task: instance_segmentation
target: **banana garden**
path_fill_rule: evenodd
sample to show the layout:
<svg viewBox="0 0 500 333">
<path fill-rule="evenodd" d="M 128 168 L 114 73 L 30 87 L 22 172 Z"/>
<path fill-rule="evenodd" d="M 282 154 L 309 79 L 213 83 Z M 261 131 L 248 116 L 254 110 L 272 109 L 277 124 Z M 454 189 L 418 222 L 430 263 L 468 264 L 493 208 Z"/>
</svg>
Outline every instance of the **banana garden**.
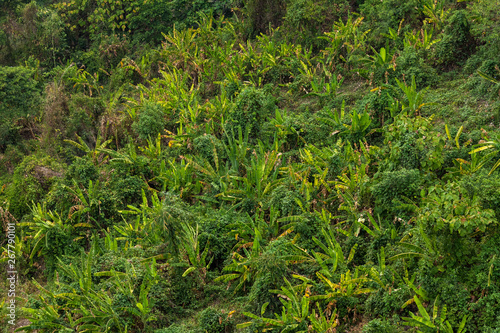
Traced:
<svg viewBox="0 0 500 333">
<path fill-rule="evenodd" d="M 16 323 L 8 322 L 9 285 L 4 268 L 0 274 L 0 324 L 2 332 L 149 332 L 153 333 L 348 332 L 379 333 L 402 332 L 500 332 L 500 2 L 496 0 L 191 0 L 4 0 L 0 5 L 0 266 L 7 267 L 9 259 L 8 225 L 15 225 Z"/>
</svg>

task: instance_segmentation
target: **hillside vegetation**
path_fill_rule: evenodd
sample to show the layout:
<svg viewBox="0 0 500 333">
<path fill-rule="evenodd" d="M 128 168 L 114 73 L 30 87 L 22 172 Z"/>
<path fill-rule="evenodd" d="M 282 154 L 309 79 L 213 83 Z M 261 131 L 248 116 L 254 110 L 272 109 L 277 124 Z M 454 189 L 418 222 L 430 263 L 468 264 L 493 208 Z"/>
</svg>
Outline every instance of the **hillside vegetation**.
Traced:
<svg viewBox="0 0 500 333">
<path fill-rule="evenodd" d="M 3 268 L 0 286 L 0 325 L 4 332 L 150 332 L 160 333 L 341 332 L 500 332 L 500 0 L 170 0 L 4 0 L 0 5 L 0 176 L 1 266 L 8 266 L 8 224 L 15 225 L 15 259 L 18 272 L 16 326 L 8 324 L 8 281 Z"/>
</svg>

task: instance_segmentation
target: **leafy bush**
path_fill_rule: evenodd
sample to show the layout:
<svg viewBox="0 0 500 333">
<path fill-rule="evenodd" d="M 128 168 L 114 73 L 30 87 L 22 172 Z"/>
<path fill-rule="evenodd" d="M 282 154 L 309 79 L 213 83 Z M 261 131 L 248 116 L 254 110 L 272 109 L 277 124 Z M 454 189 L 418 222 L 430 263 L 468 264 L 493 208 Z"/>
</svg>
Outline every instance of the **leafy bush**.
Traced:
<svg viewBox="0 0 500 333">
<path fill-rule="evenodd" d="M 84 158 L 76 157 L 72 164 L 69 167 L 67 172 L 65 176 L 65 181 L 69 186 L 73 180 L 80 184 L 85 186 L 89 184 L 89 181 L 96 181 L 98 178 L 98 169 L 92 161 L 88 158 Z"/>
<path fill-rule="evenodd" d="M 216 153 L 219 159 L 223 158 L 224 148 L 220 140 L 210 134 L 207 134 L 196 137 L 193 142 L 194 151 L 196 154 L 209 161 L 213 164 L 215 163 L 214 158 Z"/>
<path fill-rule="evenodd" d="M 7 145 L 16 143 L 20 134 L 19 130 L 23 128 L 27 118 L 38 115 L 41 91 L 38 82 L 33 79 L 34 75 L 34 71 L 24 67 L 0 67 L 0 151 L 4 151 Z"/>
<path fill-rule="evenodd" d="M 377 181 L 375 185 L 372 188 L 372 194 L 375 198 L 375 200 L 381 210 L 392 212 L 398 212 L 397 208 L 398 202 L 405 202 L 404 197 L 413 200 L 417 194 L 423 181 L 421 174 L 417 169 L 401 169 L 397 171 L 386 171 L 376 177 Z"/>
<path fill-rule="evenodd" d="M 213 333 L 229 333 L 234 332 L 234 321 L 227 315 L 223 313 L 223 312 L 212 307 L 208 307 L 200 313 L 199 324 L 200 328 L 202 332 Z"/>
<path fill-rule="evenodd" d="M 75 140 L 75 134 L 81 137 L 87 144 L 94 145 L 99 132 L 99 121 L 101 116 L 105 110 L 105 105 L 103 99 L 98 97 L 90 97 L 80 93 L 72 95 L 70 100 L 68 101 L 69 115 L 66 120 L 64 135 L 63 137 L 68 139 Z"/>
<path fill-rule="evenodd" d="M 21 163 L 15 170 L 12 184 L 8 187 L 8 196 L 10 203 L 10 211 L 19 221 L 25 214 L 29 213 L 32 202 L 41 202 L 57 179 L 63 176 L 63 166 L 57 161 L 49 156 L 40 154 L 25 157 Z"/>
<path fill-rule="evenodd" d="M 249 35 L 255 36 L 261 33 L 266 33 L 269 27 L 276 27 L 281 24 L 286 8 L 286 0 L 268 1 L 270 0 L 243 0 L 244 8 L 243 7 L 244 13 L 248 18 L 248 22 Z"/>
<path fill-rule="evenodd" d="M 230 256 L 232 248 L 236 245 L 237 241 L 230 233 L 233 228 L 234 224 L 243 219 L 242 215 L 235 213 L 229 213 L 222 215 L 220 211 L 210 210 L 200 219 L 201 233 L 199 239 L 200 244 L 209 244 L 210 252 L 209 256 L 213 259 L 211 267 L 214 270 L 222 270 L 225 262 Z"/>
<path fill-rule="evenodd" d="M 399 34 L 404 34 L 405 30 L 410 29 L 416 25 L 418 21 L 417 15 L 418 7 L 418 1 L 412 0 L 403 2 L 396 0 L 381 1 L 375 0 L 367 0 L 362 2 L 359 8 L 361 14 L 365 19 L 365 26 L 371 29 L 370 37 L 375 48 L 378 49 L 385 46 L 385 40 L 382 39 L 383 34 L 389 34 L 389 28 L 398 31 L 400 22 L 404 19 L 405 24 L 403 27 L 403 31 Z"/>
<path fill-rule="evenodd" d="M 230 119 L 230 124 L 235 128 L 240 125 L 242 129 L 249 130 L 253 139 L 258 138 L 261 131 L 261 126 L 266 119 L 266 116 L 270 115 L 270 113 L 275 104 L 274 99 L 270 94 L 265 92 L 264 90 L 253 87 L 247 87 L 237 96 L 234 107 L 229 113 Z"/>
<path fill-rule="evenodd" d="M 148 1 L 144 4 L 140 3 L 138 11 L 130 17 L 129 29 L 134 34 L 133 38 L 138 42 L 160 42 L 163 38 L 162 33 L 169 33 L 174 27 L 179 30 L 185 29 L 191 27 L 196 27 L 202 14 L 217 16 L 231 16 L 231 0 L 209 1 L 197 0 L 193 1 L 181 0 L 168 1 L 170 2 L 158 1 Z"/>
<path fill-rule="evenodd" d="M 392 170 L 403 166 L 410 167 L 418 166 L 419 170 L 426 171 L 438 170 L 442 167 L 443 159 L 442 152 L 445 140 L 441 134 L 434 130 L 432 122 L 433 117 L 425 118 L 420 116 L 414 117 L 410 117 L 404 112 L 395 117 L 393 123 L 385 126 L 384 137 L 385 135 L 384 143 L 389 154 L 389 158 L 384 161 L 385 167 Z"/>
<path fill-rule="evenodd" d="M 155 138 L 158 134 L 162 134 L 163 130 L 165 127 L 166 122 L 164 118 L 164 111 L 161 105 L 157 103 L 152 102 L 148 102 L 141 108 L 139 113 L 138 120 L 133 123 L 132 127 L 139 137 L 144 140 L 149 139 Z"/>
<path fill-rule="evenodd" d="M 371 111 L 372 116 L 374 120 L 378 120 L 378 125 L 384 125 L 384 122 L 390 121 L 390 113 L 388 107 L 391 105 L 393 94 L 395 94 L 391 91 L 383 90 L 376 92 L 370 92 L 364 95 L 362 99 L 358 100 L 356 104 L 357 109 L 360 110 L 367 109 Z"/>
<path fill-rule="evenodd" d="M 320 48 L 325 42 L 321 39 L 316 38 L 322 35 L 325 31 L 329 31 L 336 20 L 346 16 L 350 6 L 348 1 L 340 0 L 329 1 L 327 0 L 314 1 L 310 0 L 287 0 L 286 12 L 283 18 L 282 29 L 286 30 L 285 38 L 297 44 L 300 44 L 306 47 Z"/>
<path fill-rule="evenodd" d="M 362 333 L 390 333 L 395 331 L 395 327 L 388 321 L 383 319 L 374 319 L 364 326 L 363 325 Z"/>
<path fill-rule="evenodd" d="M 476 197 L 480 199 L 481 205 L 484 209 L 493 209 L 497 220 L 500 221 L 500 176 L 497 174 L 493 174 L 487 177 L 486 172 L 479 172 L 471 176 L 461 180 L 461 186 L 466 189 L 467 193 L 470 198 Z"/>
<path fill-rule="evenodd" d="M 0 33 L 0 40 L 3 39 L 6 47 L 4 52 L 0 46 L 0 64 L 12 65 L 15 64 L 23 64 L 23 60 L 30 58 L 35 59 L 44 67 L 52 67 L 56 66 L 56 61 L 66 55 L 67 47 L 63 21 L 57 12 L 47 6 L 42 6 L 35 1 L 32 1 L 25 5 L 19 5 L 18 10 L 20 15 L 17 20 L 11 19 L 7 20 L 2 33 Z"/>
<path fill-rule="evenodd" d="M 392 78 L 400 78 L 402 77 L 409 82 L 411 78 L 415 78 L 416 85 L 419 87 L 423 87 L 435 84 L 437 77 L 437 71 L 429 65 L 429 63 L 412 47 L 406 47 L 404 49 L 396 60 L 396 71 L 388 71 Z"/>
<path fill-rule="evenodd" d="M 466 236 L 478 231 L 485 232 L 487 227 L 495 225 L 499 222 L 495 219 L 495 212 L 490 209 L 484 209 L 481 205 L 478 197 L 473 197 L 469 198 L 461 195 L 459 184 L 451 182 L 444 185 L 438 185 L 429 187 L 425 206 L 422 207 L 419 212 L 419 220 L 427 226 L 436 232 L 442 232 L 457 233 L 462 236 Z"/>
<path fill-rule="evenodd" d="M 436 47 L 436 55 L 438 63 L 448 68 L 451 66 L 463 65 L 472 52 L 473 53 L 475 49 L 475 41 L 470 31 L 470 25 L 465 13 L 461 11 L 456 11 L 449 19 L 442 38 Z"/>
<path fill-rule="evenodd" d="M 382 289 L 369 295 L 365 303 L 364 304 L 371 317 L 389 318 L 391 314 L 401 312 L 401 307 L 411 296 L 411 290 L 407 286 L 403 285 L 398 288 L 396 288 L 390 292 Z M 379 320 L 372 320 L 373 324 L 368 323 L 365 327 L 367 327 L 367 332 L 379 332 L 377 329 L 381 332 L 387 332 L 382 330 L 391 325 L 387 321 L 378 319 Z M 366 330 L 363 327 L 363 332 Z"/>
</svg>

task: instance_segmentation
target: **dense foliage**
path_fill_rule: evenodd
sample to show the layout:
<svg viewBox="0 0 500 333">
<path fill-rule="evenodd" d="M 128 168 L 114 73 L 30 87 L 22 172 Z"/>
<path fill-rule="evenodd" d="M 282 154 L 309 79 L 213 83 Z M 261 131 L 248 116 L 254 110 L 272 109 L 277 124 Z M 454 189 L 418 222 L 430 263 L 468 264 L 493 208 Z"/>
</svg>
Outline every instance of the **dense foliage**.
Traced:
<svg viewBox="0 0 500 333">
<path fill-rule="evenodd" d="M 17 330 L 27 332 L 368 332 L 499 332 L 500 314 L 500 2 L 487 0 L 354 0 L 220 0 L 208 1 L 192 0 L 10 0 L 0 3 L 0 206 L 2 265 L 8 262 L 6 225 L 16 223 L 16 265 L 19 272 Z M 0 313 L 0 326 L 11 329 L 4 306 Z M 7 296 L 6 278 L 2 277 L 0 302 Z"/>
</svg>

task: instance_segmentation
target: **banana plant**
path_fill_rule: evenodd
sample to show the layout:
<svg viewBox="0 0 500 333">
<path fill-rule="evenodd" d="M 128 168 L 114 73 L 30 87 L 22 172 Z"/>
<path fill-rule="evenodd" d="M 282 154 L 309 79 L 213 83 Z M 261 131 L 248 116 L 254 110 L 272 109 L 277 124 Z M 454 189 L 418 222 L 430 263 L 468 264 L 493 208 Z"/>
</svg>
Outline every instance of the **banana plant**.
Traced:
<svg viewBox="0 0 500 333">
<path fill-rule="evenodd" d="M 362 113 L 358 113 L 354 108 L 351 112 L 350 117 L 351 121 L 350 124 L 342 124 L 346 129 L 341 134 L 345 135 L 353 141 L 358 142 L 364 138 L 365 136 L 370 134 L 374 132 L 368 133 L 368 129 L 372 122 L 372 120 L 370 116 L 366 110 Z"/>
<path fill-rule="evenodd" d="M 87 157 L 91 158 L 95 165 L 100 165 L 106 162 L 108 156 L 102 155 L 101 154 L 106 147 L 112 140 L 111 139 L 104 141 L 100 134 L 98 135 L 95 143 L 95 148 L 91 148 L 80 136 L 76 135 L 78 142 L 71 140 L 63 140 L 72 145 L 86 153 Z"/>
<path fill-rule="evenodd" d="M 198 194 L 201 190 L 202 186 L 202 182 L 197 179 L 194 171 L 196 170 L 200 171 L 201 168 L 212 176 L 215 175 L 209 170 L 211 166 L 202 163 L 202 166 L 196 163 L 188 157 L 185 157 L 178 162 L 175 158 L 167 160 L 161 160 L 157 176 L 153 180 L 159 181 L 161 185 L 162 191 L 172 191 L 176 193 L 180 193 L 180 197 L 187 197 L 192 194 Z"/>
<path fill-rule="evenodd" d="M 317 307 L 318 313 L 316 313 L 316 309 L 312 309 L 312 313 L 309 316 L 310 326 L 314 332 L 323 333 L 331 333 L 336 332 L 336 327 L 339 325 L 337 313 L 337 308 L 334 309 L 333 312 L 327 309 L 328 310 L 323 311 L 320 306 L 319 302 L 316 303 Z"/>
<path fill-rule="evenodd" d="M 290 123 L 291 117 L 287 113 L 286 109 L 281 113 L 279 109 L 275 109 L 275 118 L 271 119 L 270 124 L 274 126 L 277 130 L 276 136 L 277 134 L 278 139 L 283 140 L 289 135 L 294 135 L 296 138 L 296 144 L 298 144 L 299 140 L 306 144 L 305 139 L 299 134 L 303 131 L 302 129 L 298 130 Z"/>
<path fill-rule="evenodd" d="M 434 25 L 438 32 L 442 30 L 445 21 L 451 12 L 451 7 L 447 10 L 444 9 L 445 5 L 445 1 L 421 0 L 420 1 L 421 5 L 423 6 L 422 11 L 423 14 L 426 15 L 424 22 L 429 23 Z"/>
<path fill-rule="evenodd" d="M 244 174 L 244 166 L 248 164 L 248 152 L 250 151 L 249 134 L 251 129 L 248 125 L 243 133 L 241 126 L 238 126 L 238 133 L 233 132 L 229 133 L 225 130 L 224 132 L 227 143 L 223 142 L 225 151 L 231 166 L 231 169 L 239 174 Z"/>
<path fill-rule="evenodd" d="M 200 48 L 196 41 L 198 33 L 197 29 L 188 28 L 188 29 L 178 30 L 174 28 L 168 35 L 162 34 L 166 41 L 162 43 L 162 49 L 160 52 L 161 56 L 168 60 L 167 65 L 180 70 L 186 73 L 193 78 L 193 81 L 197 81 L 197 77 L 202 70 L 204 61 L 200 54 Z"/>
<path fill-rule="evenodd" d="M 435 44 L 441 40 L 439 39 L 432 39 L 434 31 L 433 27 L 427 30 L 425 22 L 424 27 L 419 31 L 415 32 L 415 31 L 405 33 L 404 46 L 407 47 L 411 47 L 417 50 L 422 50 L 425 52 L 429 50 L 431 46 Z"/>
<path fill-rule="evenodd" d="M 142 202 L 139 207 L 128 205 L 126 210 L 120 210 L 119 212 L 122 216 L 124 223 L 123 225 L 113 225 L 114 229 L 121 235 L 115 239 L 127 242 L 127 246 L 133 246 L 138 242 L 147 241 L 154 244 L 161 240 L 161 235 L 162 227 L 156 223 L 155 219 L 162 210 L 162 203 L 156 192 L 151 193 L 151 199 L 150 197 L 151 205 L 144 190 L 141 190 L 142 198 Z M 129 221 L 124 217 L 128 215 L 135 216 L 135 221 Z"/>
<path fill-rule="evenodd" d="M 79 317 L 79 318 L 74 321 L 74 329 L 80 328 L 78 329 L 87 330 L 93 332 L 101 332 L 106 333 L 111 332 L 128 333 L 128 325 L 124 323 L 122 311 L 116 311 L 114 304 L 114 299 L 106 293 L 92 290 L 81 297 L 76 297 L 72 299 L 72 307 L 77 308 L 80 303 L 80 308 L 76 311 Z"/>
<path fill-rule="evenodd" d="M 184 234 L 184 240 L 183 244 L 190 264 L 191 266 L 185 270 L 182 276 L 184 277 L 193 272 L 193 271 L 197 271 L 197 274 L 200 278 L 203 284 L 207 283 L 206 282 L 206 274 L 212 262 L 213 258 L 207 262 L 207 257 L 209 249 L 209 244 L 208 240 L 202 252 L 201 251 L 201 245 L 199 241 L 199 227 L 197 223 L 195 228 L 184 222 L 183 226 Z"/>
<path fill-rule="evenodd" d="M 486 80 L 494 84 L 493 92 L 498 94 L 500 97 L 500 79 L 498 79 L 500 76 L 500 68 L 497 66 L 495 66 L 496 72 L 497 70 L 497 75 L 494 77 L 491 76 L 484 72 L 479 70 L 477 71 L 480 76 L 481 77 Z"/>
<path fill-rule="evenodd" d="M 95 259 L 96 249 L 96 243 L 92 242 L 88 255 L 82 252 L 79 259 L 74 260 L 69 266 L 59 259 L 58 272 L 64 274 L 72 283 L 66 284 L 56 280 L 57 289 L 65 292 L 53 292 L 44 288 L 33 279 L 33 283 L 40 291 L 39 297 L 41 305 L 38 309 L 24 308 L 30 321 L 28 325 L 18 329 L 31 332 L 43 329 L 50 331 L 56 329 L 61 332 L 73 332 L 78 329 L 96 332 L 127 332 L 127 327 L 122 318 L 122 313 L 113 307 L 113 300 L 107 293 L 95 291 L 92 279 L 91 269 Z"/>
<path fill-rule="evenodd" d="M 332 279 L 318 272 L 316 274 L 321 281 L 323 281 L 328 290 L 325 295 L 316 295 L 311 297 L 311 300 L 327 300 L 331 302 L 340 297 L 351 297 L 374 292 L 376 290 L 364 285 L 372 281 L 365 275 L 359 275 L 359 271 L 357 269 L 353 275 L 350 270 L 340 275 L 340 281 L 336 282 L 332 281 Z"/>
<path fill-rule="evenodd" d="M 407 235 L 401 239 L 402 240 L 398 243 L 395 244 L 404 250 L 400 253 L 393 256 L 388 259 L 389 261 L 395 260 L 415 258 L 421 258 L 428 261 L 437 264 L 437 269 L 441 272 L 445 270 L 444 265 L 443 267 L 441 260 L 442 256 L 439 250 L 438 245 L 436 242 L 436 236 L 431 237 L 427 234 L 422 225 L 420 225 L 416 231 L 423 242 L 423 246 L 416 245 L 407 241 L 411 238 L 411 234 Z"/>
<path fill-rule="evenodd" d="M 407 104 L 402 104 L 402 111 L 406 113 L 411 116 L 415 114 L 419 115 L 422 107 L 429 105 L 435 105 L 435 103 L 424 103 L 423 98 L 425 94 L 429 87 L 426 88 L 417 92 L 417 89 L 414 76 L 412 76 L 412 81 L 410 86 L 407 86 L 406 83 L 400 82 L 397 78 L 396 81 L 398 86 L 405 95 L 407 100 Z"/>
<path fill-rule="evenodd" d="M 334 183 L 338 198 L 340 202 L 339 210 L 346 211 L 347 217 L 352 223 L 349 229 L 349 234 L 357 236 L 360 227 L 358 225 L 360 216 L 359 215 L 360 212 L 364 211 L 363 203 L 363 199 L 368 189 L 369 176 L 366 174 L 369 166 L 369 162 L 360 164 L 360 166 L 356 165 L 355 166 L 349 165 L 346 172 L 337 176 L 337 179 Z"/>
<path fill-rule="evenodd" d="M 75 82 L 73 88 L 77 88 L 81 87 L 84 94 L 88 91 L 89 96 L 92 97 L 94 91 L 97 95 L 101 95 L 103 91 L 103 86 L 99 84 L 99 73 L 94 73 L 93 75 L 86 71 L 82 68 L 77 70 L 75 77 L 70 78 L 71 81 Z"/>
<path fill-rule="evenodd" d="M 263 207 L 267 196 L 278 186 L 284 181 L 278 177 L 279 173 L 279 166 L 281 163 L 281 153 L 278 152 L 278 142 L 275 143 L 274 150 L 266 153 L 263 144 L 259 142 L 258 150 L 253 157 L 249 166 L 246 166 L 246 176 L 229 176 L 230 179 L 235 181 L 231 188 L 221 193 L 222 198 L 237 203 L 242 203 L 246 200 L 252 200 L 256 205 L 256 210 Z"/>
<path fill-rule="evenodd" d="M 309 320 L 311 315 L 310 310 L 311 305 L 310 290 L 311 284 L 304 282 L 295 288 L 285 277 L 286 288 L 284 285 L 280 290 L 271 290 L 271 292 L 278 294 L 283 305 L 281 315 L 275 313 L 275 319 L 263 317 L 270 302 L 266 302 L 261 308 L 261 317 L 252 313 L 244 312 L 244 315 L 253 319 L 253 321 L 240 324 L 236 328 L 244 328 L 253 325 L 264 331 L 275 329 L 281 332 L 289 332 L 304 333 L 308 332 Z M 316 317 L 315 312 L 313 317 Z"/>
<path fill-rule="evenodd" d="M 368 129 L 372 122 L 372 120 L 369 114 L 366 110 L 361 113 L 354 109 L 347 116 L 345 110 L 345 101 L 343 101 L 340 110 L 337 112 L 336 110 L 330 111 L 330 117 L 321 117 L 319 120 L 337 129 L 331 134 L 333 135 L 339 133 L 349 139 L 349 141 L 357 142 L 367 135 L 371 134 L 376 131 L 374 130 L 368 133 Z M 342 126 L 346 129 L 341 130 Z"/>
<path fill-rule="evenodd" d="M 338 264 L 342 264 L 346 262 L 349 258 L 344 258 L 344 254 L 340 245 L 337 241 L 333 232 L 332 228 L 329 228 L 327 232 L 325 229 L 320 230 L 325 240 L 326 245 L 321 242 L 315 237 L 312 239 L 323 252 L 319 252 L 313 251 L 313 255 L 316 262 L 320 267 L 319 274 L 320 272 L 323 276 L 332 277 L 337 270 Z"/>
<path fill-rule="evenodd" d="M 330 45 L 326 47 L 324 52 L 328 62 L 337 62 L 337 59 L 341 59 L 346 64 L 348 68 L 352 67 L 353 62 L 355 62 L 357 53 L 363 51 L 366 47 L 367 36 L 370 31 L 370 29 L 364 31 L 361 29 L 362 25 L 363 17 L 359 17 L 353 20 L 353 16 L 349 14 L 346 22 L 344 23 L 341 18 L 340 20 L 334 23 L 333 30 L 334 31 L 325 33 L 326 36 L 322 38 L 327 40 Z"/>
<path fill-rule="evenodd" d="M 83 226 L 90 226 L 93 221 L 99 226 L 99 220 L 100 216 L 96 213 L 96 210 L 100 211 L 100 206 L 101 202 L 99 198 L 99 193 L 100 185 L 99 181 L 93 182 L 89 179 L 88 189 L 82 189 L 73 179 L 73 187 L 64 186 L 66 189 L 73 194 L 78 202 L 78 204 L 71 207 L 68 217 L 70 219 L 84 221 L 79 223 Z"/>
<path fill-rule="evenodd" d="M 232 263 L 225 267 L 224 267 L 223 271 L 229 271 L 230 273 L 222 275 L 214 280 L 215 282 L 219 281 L 228 282 L 235 280 L 238 282 L 234 290 L 234 294 L 241 288 L 245 289 L 254 279 L 257 273 L 258 267 L 254 267 L 258 260 L 258 259 L 262 252 L 261 241 L 262 243 L 262 236 L 258 229 L 255 229 L 255 237 L 251 245 L 251 251 L 248 251 L 246 247 L 242 248 L 245 256 L 244 256 L 234 251 L 232 258 Z"/>
<path fill-rule="evenodd" d="M 119 251 L 118 240 L 110 233 L 109 229 L 109 227 L 107 231 L 104 231 L 105 235 L 104 242 L 105 249 L 109 252 L 113 252 L 117 253 Z"/>
<path fill-rule="evenodd" d="M 482 142 L 476 145 L 477 148 L 473 149 L 469 154 L 475 154 L 482 151 L 486 150 L 490 150 L 493 151 L 486 155 L 487 157 L 491 158 L 499 152 L 500 152 L 500 135 L 497 134 L 493 139 L 490 139 L 486 136 L 483 138 L 489 141 L 482 140 Z M 493 166 L 490 171 L 489 174 L 490 176 L 500 165 L 500 158 Z"/>
<path fill-rule="evenodd" d="M 339 88 L 343 82 L 344 78 L 343 77 L 339 79 L 334 75 L 330 78 L 329 82 L 326 82 L 325 78 L 321 77 L 320 79 L 315 75 L 310 82 L 312 91 L 308 95 L 316 96 L 320 98 L 320 105 L 324 106 L 326 101 L 335 97 Z"/>
<path fill-rule="evenodd" d="M 125 267 L 126 273 L 118 272 L 114 270 L 95 273 L 94 276 L 103 277 L 109 277 L 109 280 L 112 284 L 114 290 L 122 294 L 130 300 L 133 305 L 119 308 L 121 310 L 129 313 L 141 321 L 143 332 L 152 332 L 152 327 L 147 323 L 157 320 L 156 316 L 153 313 L 154 302 L 150 300 L 149 294 L 151 287 L 158 283 L 160 277 L 159 277 L 156 266 L 156 261 L 153 257 L 152 261 L 144 262 L 145 273 L 139 288 L 139 293 L 135 292 L 138 286 L 134 281 L 138 278 L 137 269 L 131 264 L 127 264 Z"/>
<path fill-rule="evenodd" d="M 158 133 L 157 137 L 153 140 L 152 138 L 149 138 L 145 141 L 147 141 L 147 146 L 143 147 L 139 147 L 139 150 L 145 154 L 148 158 L 152 160 L 159 160 L 162 154 L 162 150 L 161 139 L 167 137 Z"/>
<path fill-rule="evenodd" d="M 461 158 L 457 158 L 453 161 L 454 165 L 453 167 L 447 169 L 446 178 L 450 178 L 453 179 L 462 175 L 471 175 L 477 172 L 495 156 L 498 152 L 493 151 L 483 155 L 478 154 L 475 152 L 471 153 L 471 158 L 469 162 Z M 463 126 L 461 126 L 458 131 L 455 137 L 454 141 L 456 145 L 457 149 L 464 148 L 470 144 L 470 140 L 461 146 L 459 140 L 461 134 L 463 130 Z M 445 124 L 445 128 L 449 141 L 453 142 L 448 128 Z"/>
<path fill-rule="evenodd" d="M 418 297 L 414 295 L 414 301 L 418 308 L 419 316 L 410 312 L 410 317 L 403 317 L 404 323 L 407 326 L 412 326 L 418 328 L 417 332 L 422 333 L 433 333 L 437 332 L 454 333 L 466 333 L 465 325 L 467 320 L 467 315 L 464 316 L 457 330 L 455 331 L 450 323 L 446 318 L 447 309 L 445 304 L 439 312 L 438 302 L 439 296 L 435 299 L 433 307 L 432 316 L 429 314 Z"/>
<path fill-rule="evenodd" d="M 103 148 L 99 148 L 98 151 L 107 153 L 108 155 L 112 157 L 110 161 L 121 162 L 126 164 L 130 164 L 132 165 L 140 163 L 140 155 L 137 154 L 136 145 L 132 142 L 128 142 L 123 150 L 117 151 L 111 149 Z"/>
<path fill-rule="evenodd" d="M 230 99 L 225 89 L 221 89 L 220 94 L 209 101 L 202 106 L 206 109 L 204 111 L 206 114 L 206 133 L 215 135 L 222 136 L 224 132 L 224 119 L 226 119 L 229 112 L 235 103 Z"/>
<path fill-rule="evenodd" d="M 143 56 L 142 56 L 139 62 L 135 62 L 133 59 L 127 57 L 123 59 L 120 63 L 120 67 L 127 69 L 132 70 L 138 73 L 142 80 L 146 80 L 150 77 L 152 68 L 152 61 L 150 57 L 150 53 L 147 53 Z"/>
<path fill-rule="evenodd" d="M 28 234 L 32 242 L 31 253 L 29 257 L 30 261 L 36 255 L 46 255 L 50 248 L 48 240 L 51 233 L 59 233 L 72 234 L 74 228 L 92 228 L 93 226 L 87 223 L 80 223 L 73 225 L 70 223 L 70 219 L 63 219 L 59 213 L 47 210 L 45 203 L 41 204 L 40 203 L 34 204 L 34 202 L 31 208 L 33 219 L 31 222 L 24 222 L 17 224 L 21 227 L 29 227 L 30 231 Z M 77 237 L 73 240 L 81 239 L 83 237 Z"/>
<path fill-rule="evenodd" d="M 306 61 L 300 60 L 299 61 L 300 66 L 297 68 L 303 81 L 305 81 L 307 87 L 318 75 L 318 68 L 312 65 L 310 61 Z M 302 88 L 304 89 L 306 93 L 309 93 L 305 89 L 306 88 Z"/>
<path fill-rule="evenodd" d="M 329 170 L 328 168 L 332 160 L 340 156 L 340 151 L 342 146 L 342 142 L 338 141 L 334 148 L 330 147 L 323 147 L 320 149 L 313 145 L 309 144 L 304 148 L 300 150 L 301 163 L 310 167 L 314 170 L 317 175 L 322 175 L 326 172 L 327 174 Z M 324 182 L 317 182 L 328 188 L 330 187 Z"/>
<path fill-rule="evenodd" d="M 394 226 L 387 227 L 387 222 L 385 228 L 382 224 L 382 222 L 380 219 L 380 214 L 378 217 L 378 223 L 375 219 L 371 213 L 370 214 L 371 209 L 367 210 L 369 211 L 361 212 L 358 216 L 356 227 L 360 229 L 354 229 L 354 235 L 357 236 L 362 228 L 364 231 L 375 239 L 378 239 L 382 237 L 387 233 L 389 233 L 392 240 L 396 239 L 397 232 Z M 369 221 L 373 228 L 369 228 Z M 367 216 L 368 220 L 365 218 Z"/>
<path fill-rule="evenodd" d="M 385 47 L 381 47 L 379 51 L 371 47 L 373 55 L 368 55 L 368 57 L 363 58 L 362 61 L 366 63 L 370 66 L 370 69 L 360 69 L 359 73 L 368 80 L 375 72 L 381 71 L 385 71 L 391 69 L 395 70 L 395 51 L 391 51 L 388 42 Z"/>
<path fill-rule="evenodd" d="M 372 64 L 376 67 L 380 67 L 394 69 L 394 64 L 391 65 L 391 61 L 393 60 L 394 52 L 391 53 L 391 52 L 388 46 L 385 48 L 383 47 L 378 51 L 372 48 L 374 55 L 370 57 Z"/>
<path fill-rule="evenodd" d="M 29 324 L 18 328 L 16 331 L 31 332 L 38 332 L 41 330 L 64 332 L 74 332 L 75 322 L 67 306 L 58 304 L 55 300 L 68 298 L 64 293 L 59 294 L 52 292 L 44 288 L 35 280 L 32 281 L 40 292 L 39 299 L 40 305 L 37 309 L 31 308 L 21 308 L 25 314 L 25 318 L 29 320 Z"/>
<path fill-rule="evenodd" d="M 262 53 L 257 48 L 253 46 L 250 40 L 248 40 L 246 46 L 240 43 L 240 52 L 244 62 L 250 67 L 250 70 L 246 70 L 246 75 L 250 78 L 250 83 L 256 87 L 260 87 L 267 72 L 271 70 L 273 66 L 268 61 L 264 61 L 265 58 Z"/>
<path fill-rule="evenodd" d="M 401 309 L 403 309 L 410 305 L 415 303 L 415 297 L 421 297 L 422 300 L 426 301 L 426 302 L 431 300 L 428 296 L 427 292 L 420 286 L 418 288 L 415 284 L 416 273 L 414 273 L 410 278 L 406 268 L 405 266 L 405 276 L 401 277 L 406 286 L 410 288 L 415 294 L 414 297 L 411 298 L 404 303 L 401 307 Z"/>
</svg>

